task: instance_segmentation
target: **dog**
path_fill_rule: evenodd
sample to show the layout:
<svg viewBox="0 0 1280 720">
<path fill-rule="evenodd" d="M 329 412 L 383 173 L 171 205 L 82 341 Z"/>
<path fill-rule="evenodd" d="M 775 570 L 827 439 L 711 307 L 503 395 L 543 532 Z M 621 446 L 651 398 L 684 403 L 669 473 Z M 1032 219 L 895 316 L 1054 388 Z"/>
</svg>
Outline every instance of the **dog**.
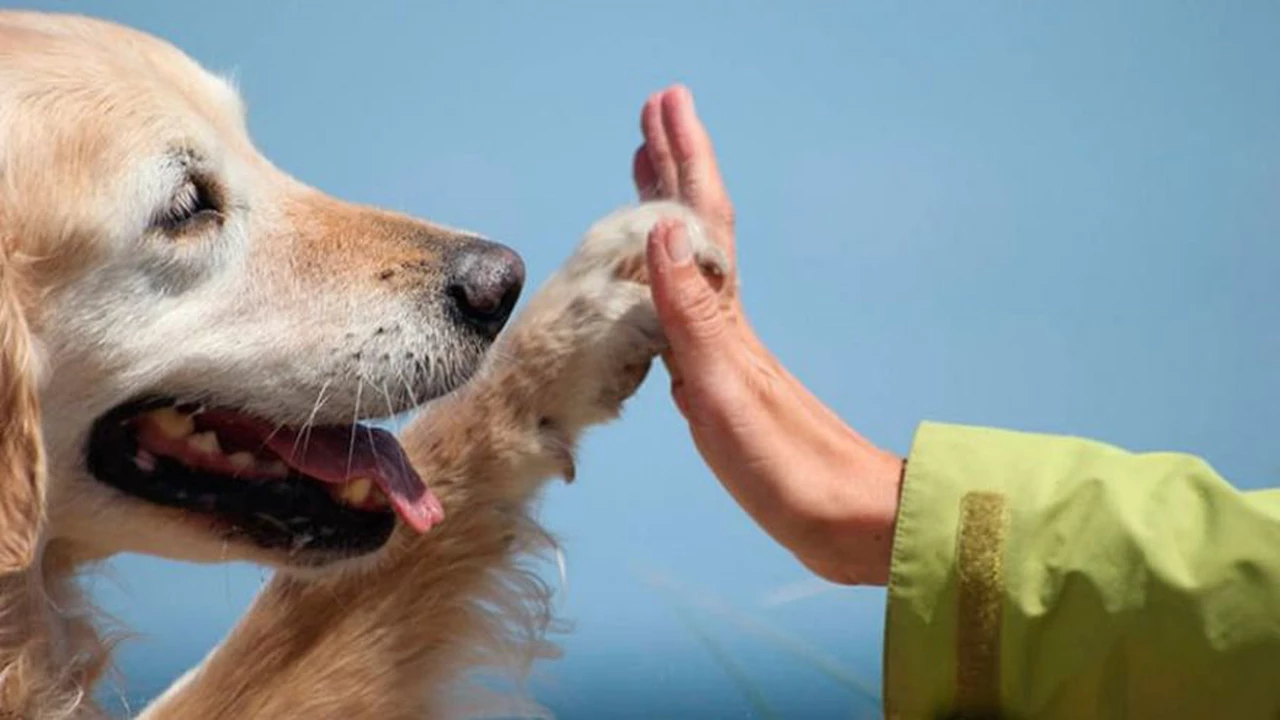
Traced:
<svg viewBox="0 0 1280 720">
<path fill-rule="evenodd" d="M 457 711 L 459 681 L 476 666 L 547 656 L 548 589 L 525 561 L 547 545 L 529 505 L 548 478 L 573 476 L 574 448 L 585 429 L 616 417 L 665 345 L 644 280 L 644 238 L 661 217 L 682 219 L 704 271 L 724 276 L 727 263 L 690 210 L 673 202 L 648 203 L 611 214 L 588 230 L 577 250 L 509 322 L 526 278 L 517 252 L 472 233 L 333 199 L 288 176 L 256 152 L 245 130 L 244 109 L 232 86 L 158 38 L 102 21 L 72 16 L 0 11 L 0 580 L 0 718 L 100 718 L 92 689 L 110 663 L 111 645 L 75 584 L 76 574 L 121 551 L 198 562 L 250 561 L 277 572 L 227 638 L 143 713 L 144 718 L 431 718 Z M 366 422 L 416 409 L 422 410 L 399 438 Z"/>
</svg>

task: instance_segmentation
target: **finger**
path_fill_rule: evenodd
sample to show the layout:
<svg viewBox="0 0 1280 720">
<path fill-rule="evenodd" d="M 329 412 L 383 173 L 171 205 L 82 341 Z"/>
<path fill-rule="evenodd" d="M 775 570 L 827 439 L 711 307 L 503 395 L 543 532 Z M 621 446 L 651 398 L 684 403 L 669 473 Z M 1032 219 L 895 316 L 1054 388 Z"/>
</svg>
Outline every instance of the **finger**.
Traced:
<svg viewBox="0 0 1280 720">
<path fill-rule="evenodd" d="M 684 378 L 675 359 L 672 355 L 670 350 L 666 350 L 660 355 L 670 377 L 670 388 L 672 397 L 681 415 L 689 419 L 689 410 Z"/>
<path fill-rule="evenodd" d="M 635 152 L 633 159 L 633 181 L 641 201 L 648 201 L 659 198 L 658 179 L 649 157 L 648 150 L 645 145 L 641 145 Z"/>
<path fill-rule="evenodd" d="M 662 101 L 663 93 L 656 93 L 649 98 L 642 111 L 641 122 L 648 156 L 656 178 L 659 197 L 673 198 L 678 190 L 678 172 L 663 119 L 662 110 Z"/>
<path fill-rule="evenodd" d="M 728 345 L 724 341 L 731 327 L 722 310 L 719 296 L 704 277 L 693 257 L 685 228 L 678 221 L 666 220 L 656 225 L 649 235 L 646 252 L 650 283 L 656 310 L 670 345 L 668 357 L 680 378 L 715 377 L 717 367 L 722 367 Z"/>
<path fill-rule="evenodd" d="M 680 197 L 701 215 L 732 230 L 733 212 L 718 166 L 710 136 L 697 115 L 692 93 L 684 86 L 676 86 L 663 94 L 661 98 L 662 119 L 677 175 L 676 181 Z M 716 233 L 725 236 L 725 241 L 732 241 L 727 233 Z"/>
<path fill-rule="evenodd" d="M 672 354 L 670 349 L 665 349 L 660 355 L 661 359 L 665 366 L 671 379 L 673 388 L 683 384 L 683 375 Z"/>
</svg>

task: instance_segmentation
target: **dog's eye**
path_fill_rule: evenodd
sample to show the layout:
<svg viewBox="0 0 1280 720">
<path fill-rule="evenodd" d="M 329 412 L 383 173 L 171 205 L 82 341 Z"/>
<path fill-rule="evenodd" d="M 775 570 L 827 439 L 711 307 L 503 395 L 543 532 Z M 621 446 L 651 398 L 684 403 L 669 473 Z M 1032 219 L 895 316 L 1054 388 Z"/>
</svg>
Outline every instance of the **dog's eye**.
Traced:
<svg viewBox="0 0 1280 720">
<path fill-rule="evenodd" d="M 156 225 L 167 233 L 180 234 L 193 231 L 210 223 L 221 223 L 223 216 L 214 187 L 208 179 L 192 174 L 185 181 L 178 191 L 156 219 Z"/>
</svg>

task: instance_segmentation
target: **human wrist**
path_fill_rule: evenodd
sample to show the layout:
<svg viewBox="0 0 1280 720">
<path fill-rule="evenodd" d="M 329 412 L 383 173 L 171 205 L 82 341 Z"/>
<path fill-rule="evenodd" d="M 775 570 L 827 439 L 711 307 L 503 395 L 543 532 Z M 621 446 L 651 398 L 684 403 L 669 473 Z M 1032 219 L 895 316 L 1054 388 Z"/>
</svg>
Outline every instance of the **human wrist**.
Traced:
<svg viewBox="0 0 1280 720">
<path fill-rule="evenodd" d="M 844 425 L 845 436 L 838 451 L 826 458 L 828 490 L 820 503 L 812 505 L 805 539 L 792 549 L 806 566 L 831 582 L 854 585 L 886 585 L 889 578 L 895 527 L 905 463 L 902 458 L 878 448 Z"/>
<path fill-rule="evenodd" d="M 905 474 L 905 460 L 892 453 L 870 446 L 868 450 L 867 469 L 860 481 L 866 486 L 869 497 L 869 505 L 860 534 L 864 539 L 866 549 L 864 563 L 866 569 L 863 583 L 882 586 L 888 584 L 891 569 L 893 545 L 902 485 Z"/>
</svg>

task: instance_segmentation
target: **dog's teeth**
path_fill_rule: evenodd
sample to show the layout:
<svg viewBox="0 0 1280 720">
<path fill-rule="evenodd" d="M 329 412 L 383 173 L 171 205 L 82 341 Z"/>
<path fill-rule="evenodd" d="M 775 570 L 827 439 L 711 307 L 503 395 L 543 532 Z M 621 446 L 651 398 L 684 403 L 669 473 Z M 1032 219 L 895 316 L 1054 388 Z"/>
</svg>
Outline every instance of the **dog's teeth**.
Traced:
<svg viewBox="0 0 1280 720">
<path fill-rule="evenodd" d="M 372 488 L 369 498 L 369 502 L 372 506 L 380 508 L 385 508 L 390 506 L 390 501 L 380 487 L 375 485 Z"/>
<path fill-rule="evenodd" d="M 188 415 L 178 412 L 174 407 L 164 407 L 151 412 L 149 417 L 164 435 L 172 439 L 179 439 L 191 435 L 194 431 L 194 420 Z"/>
<path fill-rule="evenodd" d="M 342 489 L 340 495 L 342 500 L 351 505 L 358 506 L 363 505 L 368 498 L 373 488 L 372 481 L 368 478 L 358 478 L 347 483 Z"/>
<path fill-rule="evenodd" d="M 229 455 L 228 460 L 231 466 L 238 470 L 244 470 L 252 467 L 255 463 L 255 459 L 252 453 L 246 452 L 237 452 Z"/>
<path fill-rule="evenodd" d="M 256 512 L 252 515 L 259 520 L 271 525 L 280 531 L 289 532 L 289 527 L 284 522 L 270 515 L 264 513 Z"/>
<path fill-rule="evenodd" d="M 150 472 L 154 470 L 156 466 L 156 457 L 151 453 L 145 450 L 139 449 L 136 454 L 134 460 L 135 465 L 140 469 L 146 472 Z"/>
<path fill-rule="evenodd" d="M 212 431 L 192 435 L 187 441 L 189 447 L 199 452 L 206 454 L 221 454 L 221 449 L 216 434 Z"/>
<path fill-rule="evenodd" d="M 283 477 L 288 475 L 288 468 L 285 463 L 279 460 L 275 460 L 261 465 L 259 469 L 266 475 L 278 477 Z"/>
</svg>

